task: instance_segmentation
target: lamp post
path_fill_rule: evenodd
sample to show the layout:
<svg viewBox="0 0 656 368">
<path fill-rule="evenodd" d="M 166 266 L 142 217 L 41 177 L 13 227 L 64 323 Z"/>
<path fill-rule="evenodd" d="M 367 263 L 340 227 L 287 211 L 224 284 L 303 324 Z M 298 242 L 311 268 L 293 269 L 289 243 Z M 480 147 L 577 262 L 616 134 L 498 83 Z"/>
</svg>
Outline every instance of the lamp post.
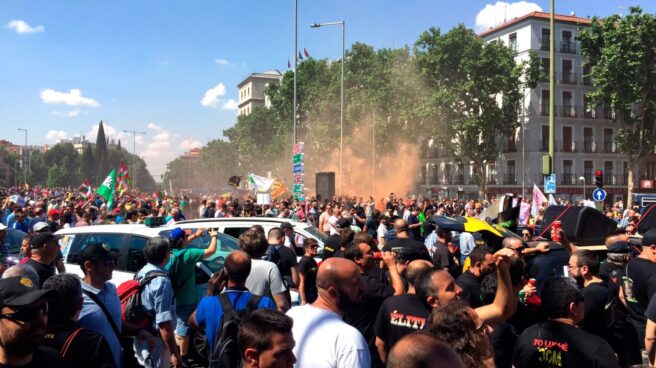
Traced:
<svg viewBox="0 0 656 368">
<path fill-rule="evenodd" d="M 136 163 L 135 159 L 136 155 L 136 134 L 140 134 L 144 135 L 148 133 L 144 132 L 127 130 L 123 130 L 123 132 L 130 133 L 133 135 L 133 154 L 132 159 L 133 181 L 133 186 L 136 190 L 137 186 L 137 180 Z"/>
<path fill-rule="evenodd" d="M 340 108 L 340 166 L 339 170 L 340 178 L 340 184 L 339 186 L 341 194 L 343 194 L 343 179 L 344 175 L 343 168 L 343 132 L 344 110 L 344 73 L 345 51 L 345 21 L 341 21 L 318 23 L 311 24 L 311 28 L 318 28 L 324 26 L 341 25 L 342 29 L 342 49 L 341 72 L 341 85 Z"/>
<path fill-rule="evenodd" d="M 25 135 L 25 142 L 23 155 L 23 159 L 24 161 L 22 162 L 24 175 L 24 184 L 27 183 L 27 173 L 29 169 L 29 151 L 27 145 L 27 140 L 28 130 L 23 128 L 18 128 L 19 131 L 24 131 Z M 26 164 L 25 160 L 26 162 L 27 160 L 27 166 Z"/>
<path fill-rule="evenodd" d="M 585 178 L 584 176 L 580 176 L 578 179 L 583 182 L 583 200 L 587 199 L 586 198 L 586 185 Z"/>
</svg>

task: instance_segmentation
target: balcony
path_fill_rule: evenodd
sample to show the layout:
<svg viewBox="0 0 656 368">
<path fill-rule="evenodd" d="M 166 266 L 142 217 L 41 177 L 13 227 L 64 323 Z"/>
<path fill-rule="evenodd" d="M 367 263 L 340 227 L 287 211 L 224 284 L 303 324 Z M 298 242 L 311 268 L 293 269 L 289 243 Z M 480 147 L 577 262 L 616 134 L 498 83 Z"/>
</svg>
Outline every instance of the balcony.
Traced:
<svg viewBox="0 0 656 368">
<path fill-rule="evenodd" d="M 584 111 L 584 117 L 586 118 L 595 119 L 598 117 L 598 113 L 596 108 L 586 108 Z"/>
<path fill-rule="evenodd" d="M 595 153 L 597 150 L 596 144 L 590 139 L 591 140 L 584 140 L 581 145 L 582 147 L 582 152 L 587 153 Z"/>
<path fill-rule="evenodd" d="M 603 112 L 604 119 L 615 120 L 615 114 L 613 110 L 611 109 L 604 109 L 604 114 Z"/>
<path fill-rule="evenodd" d="M 479 180 L 477 175 L 471 175 L 473 176 L 469 176 L 467 182 L 470 185 L 478 185 L 478 180 Z"/>
<path fill-rule="evenodd" d="M 515 173 L 507 173 L 509 174 L 504 174 L 502 180 L 503 178 L 503 184 L 506 185 L 516 185 L 517 183 L 517 178 Z"/>
<path fill-rule="evenodd" d="M 585 184 L 590 186 L 594 184 L 594 181 L 595 177 L 592 171 L 591 171 L 584 173 L 583 176 L 585 179 Z M 582 182 L 583 181 L 579 180 L 579 184 L 582 184 Z"/>
<path fill-rule="evenodd" d="M 575 174 L 567 173 L 565 174 L 561 174 L 560 186 L 561 185 L 576 185 L 577 179 L 576 175 Z"/>
<path fill-rule="evenodd" d="M 457 174 L 452 177 L 452 183 L 450 184 L 457 185 L 464 185 L 465 183 L 465 176 L 462 174 Z"/>
<path fill-rule="evenodd" d="M 549 116 L 549 105 L 548 100 L 545 104 L 544 102 L 540 104 L 540 109 L 539 114 L 543 116 Z"/>
<path fill-rule="evenodd" d="M 514 142 L 505 142 L 504 144 L 503 142 L 501 149 L 503 153 L 516 152 L 518 151 L 518 148 L 516 143 Z"/>
<path fill-rule="evenodd" d="M 592 77 L 588 76 L 584 76 L 583 79 L 583 85 L 588 86 L 592 86 L 593 84 L 593 82 Z"/>
<path fill-rule="evenodd" d="M 572 153 L 577 152 L 575 142 L 571 141 L 561 141 L 560 143 L 561 152 Z"/>
<path fill-rule="evenodd" d="M 549 150 L 549 144 L 548 140 L 546 141 L 542 140 L 544 141 L 541 141 L 540 150 L 540 152 L 548 152 Z"/>
<path fill-rule="evenodd" d="M 487 177 L 486 182 L 487 185 L 497 185 L 497 180 L 496 175 L 491 175 Z"/>
<path fill-rule="evenodd" d="M 613 141 L 604 141 L 603 144 L 603 153 L 617 153 L 617 147 L 615 146 Z"/>
<path fill-rule="evenodd" d="M 548 37 L 542 37 L 540 40 L 540 50 L 547 51 L 549 51 L 550 47 L 550 38 Z"/>
<path fill-rule="evenodd" d="M 577 50 L 576 45 L 576 43 L 568 40 L 565 40 L 560 42 L 560 52 L 565 53 L 576 54 Z"/>
<path fill-rule="evenodd" d="M 577 115 L 577 107 L 573 105 L 565 104 L 567 105 L 562 106 L 562 115 L 560 116 L 567 117 L 576 117 Z"/>
<path fill-rule="evenodd" d="M 569 84 L 573 85 L 577 84 L 577 75 L 578 74 L 567 71 L 561 73 L 559 81 L 563 84 Z"/>
</svg>

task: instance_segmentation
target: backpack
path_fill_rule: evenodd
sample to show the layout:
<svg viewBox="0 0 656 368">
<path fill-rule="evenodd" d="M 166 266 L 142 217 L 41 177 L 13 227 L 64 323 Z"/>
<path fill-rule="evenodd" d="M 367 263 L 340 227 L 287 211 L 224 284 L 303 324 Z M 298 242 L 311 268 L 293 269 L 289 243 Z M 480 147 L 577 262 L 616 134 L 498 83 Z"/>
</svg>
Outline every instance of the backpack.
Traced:
<svg viewBox="0 0 656 368">
<path fill-rule="evenodd" d="M 160 272 L 152 272 L 143 277 L 140 282 L 135 279 L 123 282 L 117 287 L 117 292 L 121 302 L 122 319 L 128 322 L 135 324 L 141 328 L 144 328 L 150 330 L 154 316 L 143 307 L 141 297 L 144 287 L 154 279 L 158 277 L 167 277 L 167 274 Z"/>
<path fill-rule="evenodd" d="M 262 259 L 268 261 L 272 262 L 277 265 L 279 264 L 280 260 L 280 256 L 278 248 L 274 245 L 269 245 Z"/>
<path fill-rule="evenodd" d="M 227 293 L 217 295 L 224 312 L 215 334 L 214 344 L 209 359 L 209 368 L 237 368 L 241 367 L 241 356 L 237 338 L 240 323 L 243 318 L 254 309 L 256 309 L 262 298 L 260 295 L 252 295 L 245 309 L 237 311 L 234 309 Z"/>
</svg>

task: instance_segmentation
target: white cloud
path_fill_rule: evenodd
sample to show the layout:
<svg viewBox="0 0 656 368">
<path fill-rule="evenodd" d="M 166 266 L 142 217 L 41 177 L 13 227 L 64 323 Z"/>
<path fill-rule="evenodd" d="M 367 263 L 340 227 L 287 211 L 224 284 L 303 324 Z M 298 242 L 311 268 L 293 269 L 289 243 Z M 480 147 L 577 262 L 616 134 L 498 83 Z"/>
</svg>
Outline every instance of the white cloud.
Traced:
<svg viewBox="0 0 656 368">
<path fill-rule="evenodd" d="M 170 135 L 168 132 L 164 131 L 154 136 L 153 139 L 155 141 L 169 141 L 170 139 Z"/>
<path fill-rule="evenodd" d="M 223 105 L 223 109 L 228 110 L 235 110 L 238 108 L 238 104 L 236 100 L 232 99 L 228 99 Z"/>
<path fill-rule="evenodd" d="M 477 13 L 475 22 L 477 31 L 481 32 L 501 24 L 505 21 L 504 20 L 508 21 L 534 11 L 542 11 L 542 8 L 536 3 L 526 1 L 510 2 L 497 1 L 495 4 L 488 4 L 481 10 Z"/>
<path fill-rule="evenodd" d="M 194 148 L 198 148 L 202 146 L 202 143 L 196 140 L 190 139 L 185 139 L 179 144 L 179 148 L 186 150 L 189 150 Z"/>
<path fill-rule="evenodd" d="M 49 130 L 47 134 L 46 135 L 46 139 L 49 140 L 68 139 L 69 137 L 68 133 L 62 130 L 56 131 L 58 130 Z"/>
<path fill-rule="evenodd" d="M 222 103 L 221 97 L 225 95 L 226 91 L 225 87 L 223 83 L 219 83 L 214 87 L 206 91 L 200 103 L 202 106 L 214 108 L 219 108 Z"/>
<path fill-rule="evenodd" d="M 51 113 L 54 116 L 73 117 L 79 116 L 78 115 L 80 114 L 81 110 L 79 109 L 75 109 L 67 112 L 63 112 L 59 111 L 56 110 Z"/>
<path fill-rule="evenodd" d="M 213 61 L 217 64 L 222 65 L 228 65 L 229 63 L 226 59 L 218 58 L 217 58 Z"/>
<path fill-rule="evenodd" d="M 84 106 L 97 107 L 101 105 L 98 102 L 91 98 L 83 97 L 79 89 L 71 89 L 69 93 L 63 92 L 59 92 L 52 89 L 46 89 L 41 92 L 41 97 L 42 101 L 46 104 L 64 104 L 70 106 Z"/>
<path fill-rule="evenodd" d="M 5 25 L 6 28 L 14 30 L 16 33 L 21 34 L 40 33 L 45 31 L 44 25 L 40 25 L 33 27 L 29 25 L 29 24 L 22 20 L 13 20 Z"/>
</svg>

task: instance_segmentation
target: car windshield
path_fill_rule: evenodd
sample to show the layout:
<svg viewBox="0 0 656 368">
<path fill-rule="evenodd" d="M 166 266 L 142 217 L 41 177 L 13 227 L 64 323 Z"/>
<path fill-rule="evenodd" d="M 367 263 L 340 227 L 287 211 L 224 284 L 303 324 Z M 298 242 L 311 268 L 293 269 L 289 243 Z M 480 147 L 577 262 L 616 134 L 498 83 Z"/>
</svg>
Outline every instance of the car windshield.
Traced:
<svg viewBox="0 0 656 368">
<path fill-rule="evenodd" d="M 327 235 L 315 227 L 313 226 L 308 226 L 302 229 L 304 230 L 314 237 L 318 239 L 323 243 L 325 243 L 327 239 Z"/>
<path fill-rule="evenodd" d="M 218 233 L 218 238 L 217 251 L 210 257 L 202 261 L 213 273 L 221 270 L 224 266 L 225 259 L 230 252 L 237 250 L 239 250 L 239 244 L 237 239 L 229 235 L 222 233 Z M 211 239 L 206 230 L 202 236 L 196 238 L 189 243 L 188 248 L 206 249 L 209 246 Z M 159 233 L 159 235 L 167 237 L 172 230 L 166 230 Z M 197 229 L 188 229 L 193 233 Z"/>
</svg>

